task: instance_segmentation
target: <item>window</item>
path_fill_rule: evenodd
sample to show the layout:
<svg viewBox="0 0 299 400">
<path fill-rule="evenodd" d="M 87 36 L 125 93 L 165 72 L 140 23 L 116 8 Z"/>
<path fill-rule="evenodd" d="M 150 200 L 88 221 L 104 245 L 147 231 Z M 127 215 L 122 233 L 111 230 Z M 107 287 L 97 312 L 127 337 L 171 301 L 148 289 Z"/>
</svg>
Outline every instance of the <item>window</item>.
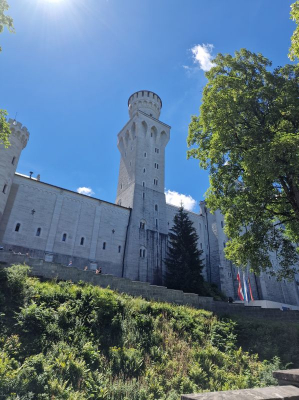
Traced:
<svg viewBox="0 0 299 400">
<path fill-rule="evenodd" d="M 131 160 L 129 164 L 131 167 Z"/>
<path fill-rule="evenodd" d="M 144 153 L 144 157 L 147 157 L 147 153 L 145 151 Z"/>
<path fill-rule="evenodd" d="M 145 182 L 142 182 L 142 186 L 145 187 Z"/>
<path fill-rule="evenodd" d="M 155 211 L 158 211 L 158 206 L 159 205 L 155 204 Z"/>
<path fill-rule="evenodd" d="M 155 219 L 155 225 L 157 229 L 158 227 L 158 219 Z"/>
<path fill-rule="evenodd" d="M 154 185 L 156 185 L 157 187 L 158 183 L 158 179 L 154 179 Z"/>
<path fill-rule="evenodd" d="M 200 243 L 200 247 L 202 250 L 202 243 Z"/>
<path fill-rule="evenodd" d="M 123 188 L 123 184 L 121 182 L 120 186 L 121 190 Z"/>
<path fill-rule="evenodd" d="M 159 169 L 159 167 L 158 163 L 155 163 L 154 166 L 156 169 Z"/>
<path fill-rule="evenodd" d="M 223 228 L 224 224 L 222 220 L 221 223 L 221 228 Z"/>
<path fill-rule="evenodd" d="M 145 199 L 145 193 L 143 191 L 142 195 L 142 198 Z"/>
<path fill-rule="evenodd" d="M 143 170 L 143 173 L 147 172 L 146 171 L 145 167 Z"/>
<path fill-rule="evenodd" d="M 38 236 L 38 238 L 41 234 L 41 228 L 39 227 L 36 232 L 36 236 Z"/>
<path fill-rule="evenodd" d="M 122 252 L 121 251 L 121 246 L 119 244 L 118 249 L 118 253 Z"/>
<path fill-rule="evenodd" d="M 19 223 L 17 223 L 15 227 L 15 232 L 19 232 L 21 224 Z"/>
<path fill-rule="evenodd" d="M 102 247 L 104 251 L 106 248 L 106 242 L 103 242 L 103 247 Z"/>
<path fill-rule="evenodd" d="M 15 165 L 15 163 L 16 157 L 13 157 L 12 160 L 12 164 Z"/>
<path fill-rule="evenodd" d="M 84 237 L 81 237 L 80 241 L 80 245 L 83 246 L 84 244 L 84 239 L 85 241 Z"/>
<path fill-rule="evenodd" d="M 146 222 L 143 220 L 141 221 L 140 222 L 140 229 L 145 229 Z"/>
<path fill-rule="evenodd" d="M 144 248 L 140 248 L 140 258 L 145 258 L 146 252 L 146 251 Z"/>
<path fill-rule="evenodd" d="M 4 184 L 4 186 L 2 191 L 5 195 L 7 191 L 7 184 Z"/>
<path fill-rule="evenodd" d="M 62 241 L 65 242 L 66 242 L 67 236 L 67 235 L 65 232 L 62 237 Z"/>
<path fill-rule="evenodd" d="M 155 153 L 159 154 L 157 153 L 159 153 L 159 148 L 155 148 Z"/>
<path fill-rule="evenodd" d="M 224 241 L 223 243 L 223 247 L 227 246 L 226 245 Z"/>
</svg>

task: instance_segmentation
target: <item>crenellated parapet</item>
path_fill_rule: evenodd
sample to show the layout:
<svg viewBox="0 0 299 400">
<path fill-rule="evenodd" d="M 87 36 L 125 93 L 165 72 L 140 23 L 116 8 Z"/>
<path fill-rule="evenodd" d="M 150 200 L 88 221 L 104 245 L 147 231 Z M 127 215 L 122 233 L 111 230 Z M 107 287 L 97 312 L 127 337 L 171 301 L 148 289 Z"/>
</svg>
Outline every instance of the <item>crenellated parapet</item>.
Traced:
<svg viewBox="0 0 299 400">
<path fill-rule="evenodd" d="M 29 133 L 28 129 L 19 122 L 15 120 L 9 119 L 8 122 L 10 125 L 11 135 L 19 139 L 22 145 L 22 149 L 24 149 L 26 146 L 28 142 L 30 134 Z"/>
<path fill-rule="evenodd" d="M 162 101 L 160 97 L 156 93 L 146 90 L 138 91 L 131 95 L 128 101 L 129 114 L 131 119 L 137 110 L 143 111 L 150 116 L 159 119 L 160 114 L 162 106 Z"/>
</svg>

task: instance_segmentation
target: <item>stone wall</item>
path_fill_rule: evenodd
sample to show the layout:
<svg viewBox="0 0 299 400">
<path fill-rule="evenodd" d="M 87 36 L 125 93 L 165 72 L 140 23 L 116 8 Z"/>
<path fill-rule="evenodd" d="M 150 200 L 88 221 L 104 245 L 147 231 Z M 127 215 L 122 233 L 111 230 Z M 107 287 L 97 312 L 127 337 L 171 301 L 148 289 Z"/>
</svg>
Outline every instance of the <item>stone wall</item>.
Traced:
<svg viewBox="0 0 299 400">
<path fill-rule="evenodd" d="M 277 379 L 280 386 L 276 386 L 261 388 L 237 390 L 215 392 L 196 394 L 186 394 L 181 396 L 181 400 L 255 400 L 274 400 L 278 399 L 285 400 L 299 400 L 299 369 L 292 369 L 294 370 L 277 371 L 273 372 L 273 377 Z"/>
<path fill-rule="evenodd" d="M 0 261 L 1 265 L 6 266 L 13 264 L 20 264 L 24 263 L 31 266 L 33 275 L 51 279 L 70 280 L 74 282 L 82 281 L 105 288 L 109 286 L 113 290 L 135 296 L 141 296 L 146 299 L 172 303 L 180 305 L 188 305 L 195 308 L 209 310 L 220 316 L 239 316 L 248 318 L 268 320 L 277 320 L 283 322 L 299 322 L 299 311 L 291 311 L 293 310 L 282 311 L 278 309 L 263 309 L 259 307 L 246 307 L 242 304 L 232 304 L 220 301 L 215 301 L 210 297 L 203 297 L 196 294 L 188 293 L 178 290 L 167 289 L 166 287 L 152 285 L 146 282 L 135 281 L 106 274 L 97 275 L 92 271 L 86 271 L 73 267 L 69 267 L 55 263 L 47 262 L 42 259 L 35 259 L 22 255 L 13 254 L 10 252 L 0 251 Z"/>
</svg>

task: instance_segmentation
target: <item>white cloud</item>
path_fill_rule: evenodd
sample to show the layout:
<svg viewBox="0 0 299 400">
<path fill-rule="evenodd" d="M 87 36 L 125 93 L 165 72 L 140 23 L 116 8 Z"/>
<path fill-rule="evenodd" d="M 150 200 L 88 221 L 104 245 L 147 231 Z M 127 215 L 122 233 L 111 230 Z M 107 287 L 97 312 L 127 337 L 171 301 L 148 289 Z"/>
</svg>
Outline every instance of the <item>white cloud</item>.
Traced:
<svg viewBox="0 0 299 400">
<path fill-rule="evenodd" d="M 195 199 L 194 199 L 189 195 L 187 195 L 181 194 L 175 191 L 168 190 L 165 192 L 166 198 L 166 203 L 174 205 L 180 207 L 182 202 L 185 209 L 192 211 L 194 210 L 197 204 Z"/>
<path fill-rule="evenodd" d="M 214 65 L 211 60 L 212 60 L 213 56 L 212 55 L 212 51 L 214 47 L 212 44 L 204 44 L 200 45 L 198 44 L 191 48 L 191 53 L 192 51 L 194 63 L 199 65 L 200 69 L 204 71 L 209 71 Z"/>
<path fill-rule="evenodd" d="M 94 193 L 92 189 L 87 187 L 79 187 L 77 190 L 78 193 L 89 196 L 92 196 Z"/>
</svg>

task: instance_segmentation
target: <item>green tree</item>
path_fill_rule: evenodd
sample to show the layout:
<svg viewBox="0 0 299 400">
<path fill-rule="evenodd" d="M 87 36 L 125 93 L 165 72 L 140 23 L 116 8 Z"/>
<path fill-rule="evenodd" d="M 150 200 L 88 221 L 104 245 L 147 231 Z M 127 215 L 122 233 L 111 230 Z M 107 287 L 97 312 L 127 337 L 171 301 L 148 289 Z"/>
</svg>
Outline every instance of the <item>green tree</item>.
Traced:
<svg viewBox="0 0 299 400">
<path fill-rule="evenodd" d="M 5 148 L 6 147 L 10 146 L 9 137 L 10 133 L 11 133 L 9 124 L 7 122 L 6 118 L 7 114 L 7 110 L 0 109 L 0 145 L 3 144 Z M 5 15 L 5 13 L 9 8 L 9 6 L 6 0 L 0 0 L 0 32 L 1 34 L 6 26 L 9 31 L 10 32 L 14 32 L 13 21 L 13 19 L 9 16 Z M 0 47 L 0 53 L 2 50 L 1 45 Z"/>
<path fill-rule="evenodd" d="M 296 2 L 292 4 L 291 9 L 290 17 L 297 25 L 297 26 L 291 38 L 291 46 L 289 50 L 289 57 L 293 62 L 296 58 L 299 59 L 299 1 L 296 1 Z"/>
<path fill-rule="evenodd" d="M 6 119 L 7 113 L 7 111 L 5 110 L 1 110 L 0 108 L 0 145 L 2 144 L 3 146 L 7 148 L 10 144 L 9 140 L 9 136 L 11 132 L 10 130 L 10 126 Z"/>
<path fill-rule="evenodd" d="M 14 32 L 13 19 L 9 16 L 5 15 L 5 13 L 9 8 L 9 6 L 6 0 L 0 0 L 0 33 L 2 33 L 3 32 L 5 27 L 10 31 L 8 32 Z M 2 50 L 0 46 L 0 51 Z"/>
<path fill-rule="evenodd" d="M 245 266 L 249 262 L 251 269 L 257 272 L 268 269 L 273 272 L 269 251 L 275 252 L 280 263 L 279 276 L 291 276 L 294 271 L 293 265 L 299 260 L 293 243 L 299 243 L 299 83 L 299 66 L 287 65 L 270 71 L 271 62 L 260 54 L 255 54 L 243 49 L 233 56 L 219 54 L 214 61 L 215 66 L 206 74 L 208 82 L 203 91 L 203 99 L 199 116 L 193 116 L 189 127 L 188 144 L 191 148 L 187 156 L 199 159 L 201 167 L 210 171 L 210 187 L 207 193 L 207 204 L 213 213 L 218 208 L 223 213 L 225 221 L 225 232 L 230 239 L 225 249 L 226 257 L 239 266 Z"/>
<path fill-rule="evenodd" d="M 174 224 L 169 234 L 169 245 L 167 257 L 165 261 L 167 269 L 165 283 L 168 288 L 183 290 L 183 291 L 201 294 L 203 286 L 203 278 L 201 274 L 203 266 L 200 257 L 202 253 L 197 247 L 198 237 L 192 222 L 189 218 L 187 212 L 184 211 L 183 206 L 181 206 L 174 218 Z"/>
</svg>

